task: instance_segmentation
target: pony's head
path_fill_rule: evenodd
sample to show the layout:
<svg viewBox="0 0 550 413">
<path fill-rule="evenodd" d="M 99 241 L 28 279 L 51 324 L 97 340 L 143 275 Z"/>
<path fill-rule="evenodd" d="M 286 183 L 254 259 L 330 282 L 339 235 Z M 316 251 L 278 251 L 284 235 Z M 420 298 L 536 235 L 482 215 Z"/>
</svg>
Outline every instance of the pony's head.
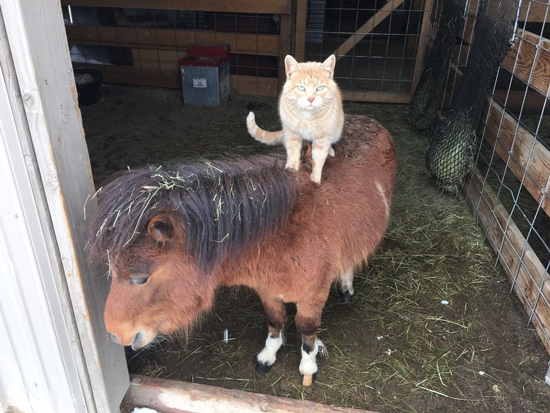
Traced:
<svg viewBox="0 0 550 413">
<path fill-rule="evenodd" d="M 111 288 L 106 304 L 104 317 L 107 330 L 118 343 L 137 349 L 149 343 L 159 334 L 168 334 L 176 330 L 189 328 L 201 312 L 209 309 L 221 277 L 228 267 L 237 264 L 255 244 L 273 234 L 290 213 L 296 199 L 296 188 L 293 175 L 287 171 L 274 155 L 229 162 L 198 162 L 178 166 L 170 170 L 150 168 L 126 172 L 97 192 L 98 207 L 90 224 L 90 258 L 108 261 L 112 278 Z"/>
<path fill-rule="evenodd" d="M 114 257 L 111 268 L 112 282 L 104 313 L 105 325 L 114 340 L 124 346 L 130 345 L 136 349 L 148 344 L 159 334 L 168 334 L 176 330 L 190 326 L 200 313 L 208 309 L 212 301 L 214 289 L 204 271 L 199 269 L 194 258 L 185 253 L 185 226 L 180 215 L 175 212 L 165 212 L 153 216 L 146 226 L 146 231 L 138 236 L 136 240 L 122 250 L 119 257 Z"/>
</svg>

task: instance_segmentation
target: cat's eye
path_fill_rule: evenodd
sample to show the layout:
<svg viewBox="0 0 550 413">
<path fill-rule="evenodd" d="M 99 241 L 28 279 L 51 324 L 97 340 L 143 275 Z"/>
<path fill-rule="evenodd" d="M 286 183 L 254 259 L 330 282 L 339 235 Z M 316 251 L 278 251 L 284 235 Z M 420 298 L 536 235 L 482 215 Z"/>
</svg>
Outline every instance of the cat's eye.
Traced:
<svg viewBox="0 0 550 413">
<path fill-rule="evenodd" d="M 321 91 L 326 87 L 323 85 L 318 85 L 316 89 L 318 90 L 316 91 Z"/>
<path fill-rule="evenodd" d="M 149 278 L 149 277 L 138 276 L 134 276 L 129 278 L 129 282 L 134 285 L 145 285 L 147 282 Z"/>
<path fill-rule="evenodd" d="M 304 91 L 305 89 L 306 88 L 302 85 L 298 85 L 297 88 L 299 91 Z"/>
</svg>

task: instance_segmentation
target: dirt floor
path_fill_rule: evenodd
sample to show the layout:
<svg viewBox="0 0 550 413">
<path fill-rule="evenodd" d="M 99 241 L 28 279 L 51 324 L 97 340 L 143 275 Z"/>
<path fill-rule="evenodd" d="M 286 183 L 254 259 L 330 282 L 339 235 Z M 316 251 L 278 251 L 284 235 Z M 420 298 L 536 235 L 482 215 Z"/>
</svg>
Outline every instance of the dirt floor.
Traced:
<svg viewBox="0 0 550 413">
<path fill-rule="evenodd" d="M 253 291 L 221 289 L 211 315 L 206 316 L 188 344 L 180 336 L 171 337 L 137 353 L 127 351 L 130 372 L 314 401 L 327 404 L 367 409 L 382 412 L 550 412 L 550 388 L 543 382 L 549 357 L 533 329 L 527 326 L 528 318 L 503 273 L 494 267 L 494 257 L 463 201 L 439 192 L 424 172 L 424 154 L 428 138 L 412 131 L 407 122 L 407 106 L 372 104 L 346 104 L 345 112 L 370 115 L 390 130 L 397 144 L 399 167 L 390 226 L 381 247 L 368 266 L 357 277 L 353 304 L 342 304 L 335 289 L 331 294 L 325 308 L 320 336 L 329 351 L 329 358 L 319 360 L 317 383 L 307 389 L 299 385 L 300 340 L 292 323 L 294 310 L 289 304 L 289 322 L 286 329 L 286 345 L 279 351 L 277 361 L 269 374 L 262 377 L 254 373 L 255 357 L 266 337 L 266 325 L 261 304 Z M 276 99 L 236 96 L 221 108 L 184 107 L 179 91 L 147 88 L 104 86 L 102 99 L 93 106 L 81 108 L 95 179 L 98 186 L 116 171 L 148 164 L 165 165 L 194 157 L 226 157 L 268 152 L 275 149 L 255 142 L 246 132 L 245 119 L 249 110 L 255 111 L 258 125 L 275 130 L 278 126 Z M 230 336 L 227 343 L 223 340 L 225 328 Z"/>
</svg>

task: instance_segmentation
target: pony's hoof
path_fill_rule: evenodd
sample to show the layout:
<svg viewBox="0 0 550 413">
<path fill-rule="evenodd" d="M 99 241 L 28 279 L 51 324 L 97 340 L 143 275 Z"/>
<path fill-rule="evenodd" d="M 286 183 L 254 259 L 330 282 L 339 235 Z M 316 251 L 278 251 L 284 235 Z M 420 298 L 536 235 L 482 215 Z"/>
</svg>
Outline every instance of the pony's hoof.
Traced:
<svg viewBox="0 0 550 413">
<path fill-rule="evenodd" d="M 317 373 L 312 374 L 314 375 L 300 375 L 301 384 L 306 387 L 310 386 L 315 382 Z"/>
<path fill-rule="evenodd" d="M 265 363 L 262 363 L 258 361 L 255 368 L 256 372 L 260 375 L 265 375 L 270 371 L 271 367 L 272 366 Z"/>
<path fill-rule="evenodd" d="M 340 297 L 344 303 L 351 303 L 353 299 L 353 295 L 351 294 L 349 290 L 344 291 L 340 290 L 338 290 L 338 293 Z"/>
</svg>

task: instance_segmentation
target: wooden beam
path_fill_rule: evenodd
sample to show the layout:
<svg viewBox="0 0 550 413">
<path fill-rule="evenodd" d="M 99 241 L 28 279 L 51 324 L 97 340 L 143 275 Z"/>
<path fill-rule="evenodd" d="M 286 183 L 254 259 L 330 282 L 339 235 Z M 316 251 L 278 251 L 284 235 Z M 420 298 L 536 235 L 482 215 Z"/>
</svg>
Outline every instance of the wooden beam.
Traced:
<svg viewBox="0 0 550 413">
<path fill-rule="evenodd" d="M 509 167 L 519 180 L 522 180 L 525 169 L 530 174 L 525 179 L 523 185 L 533 197 L 537 203 L 542 203 L 541 208 L 550 216 L 550 204 L 548 200 L 549 188 L 548 181 L 550 174 L 550 151 L 528 131 L 520 125 L 511 115 L 504 111 L 500 105 L 493 101 L 488 116 L 485 109 L 480 127 L 486 125 L 484 137 L 495 149 L 498 154 L 505 162 L 509 159 Z"/>
<path fill-rule="evenodd" d="M 61 5 L 97 7 L 131 8 L 144 9 L 180 10 L 191 11 L 226 12 L 247 13 L 276 14 L 291 14 L 291 0 L 233 0 L 229 1 L 225 0 L 62 0 Z"/>
<path fill-rule="evenodd" d="M 279 71 L 278 72 L 278 86 L 279 90 L 282 90 L 282 87 L 286 79 L 285 70 L 284 60 L 286 56 L 291 54 L 292 32 L 292 23 L 290 15 L 282 15 L 280 21 L 280 34 L 278 40 Z"/>
<path fill-rule="evenodd" d="M 550 44 L 550 40 L 518 28 L 517 37 L 514 46 L 507 53 L 502 63 L 502 67 L 509 71 L 536 89 L 544 95 L 548 94 L 550 83 Z"/>
<path fill-rule="evenodd" d="M 303 62 L 305 58 L 305 38 L 307 23 L 307 0 L 297 0 L 296 23 L 295 36 L 296 40 L 295 53 L 295 57 L 298 62 Z"/>
<path fill-rule="evenodd" d="M 391 103 L 402 103 L 406 104 L 410 103 L 410 97 L 408 92 L 399 93 L 393 92 L 386 92 L 364 91 L 348 91 L 344 90 L 341 91 L 343 100 L 350 101 L 370 102 Z"/>
<path fill-rule="evenodd" d="M 277 56 L 279 52 L 278 47 L 279 36 L 271 35 L 228 33 L 208 31 L 174 30 L 164 29 L 113 27 L 102 27 L 82 25 L 65 25 L 69 44 L 113 46 L 118 47 L 143 48 L 166 50 L 187 50 L 189 44 L 195 42 L 217 42 L 230 44 L 232 53 Z"/>
<path fill-rule="evenodd" d="M 412 99 L 422 72 L 424 68 L 426 59 L 426 51 L 428 36 L 429 23 L 429 19 L 432 7 L 433 0 L 424 0 L 424 8 L 419 42 L 416 54 L 415 67 L 414 69 L 412 85 L 410 93 L 410 101 Z"/>
<path fill-rule="evenodd" d="M 483 182 L 483 178 L 477 169 L 464 187 L 464 194 L 468 202 L 477 214 L 480 225 L 487 232 L 487 239 L 495 252 L 500 251 L 499 260 L 523 305 L 530 315 L 533 309 L 537 317 L 532 317 L 532 322 L 548 352 L 550 353 L 550 343 L 544 338 L 550 334 L 550 309 L 547 304 L 550 300 L 550 280 L 545 275 L 545 268 L 540 261 L 537 256 L 503 206 L 491 190 L 488 184 Z M 540 290 L 543 298 L 538 298 Z"/>
<path fill-rule="evenodd" d="M 264 412 L 279 413 L 305 412 L 328 413 L 374 413 L 376 412 L 355 409 L 335 407 L 297 399 L 292 399 L 268 395 L 199 384 L 182 382 L 164 379 L 133 375 L 131 379 L 131 385 L 125 399 L 133 405 L 147 407 L 161 411 L 176 413 L 250 413 Z"/>
<path fill-rule="evenodd" d="M 336 55 L 337 60 L 339 59 L 348 52 L 360 41 L 395 10 L 402 4 L 404 0 L 390 0 L 381 8 L 364 24 L 341 45 L 332 53 Z"/>
</svg>

